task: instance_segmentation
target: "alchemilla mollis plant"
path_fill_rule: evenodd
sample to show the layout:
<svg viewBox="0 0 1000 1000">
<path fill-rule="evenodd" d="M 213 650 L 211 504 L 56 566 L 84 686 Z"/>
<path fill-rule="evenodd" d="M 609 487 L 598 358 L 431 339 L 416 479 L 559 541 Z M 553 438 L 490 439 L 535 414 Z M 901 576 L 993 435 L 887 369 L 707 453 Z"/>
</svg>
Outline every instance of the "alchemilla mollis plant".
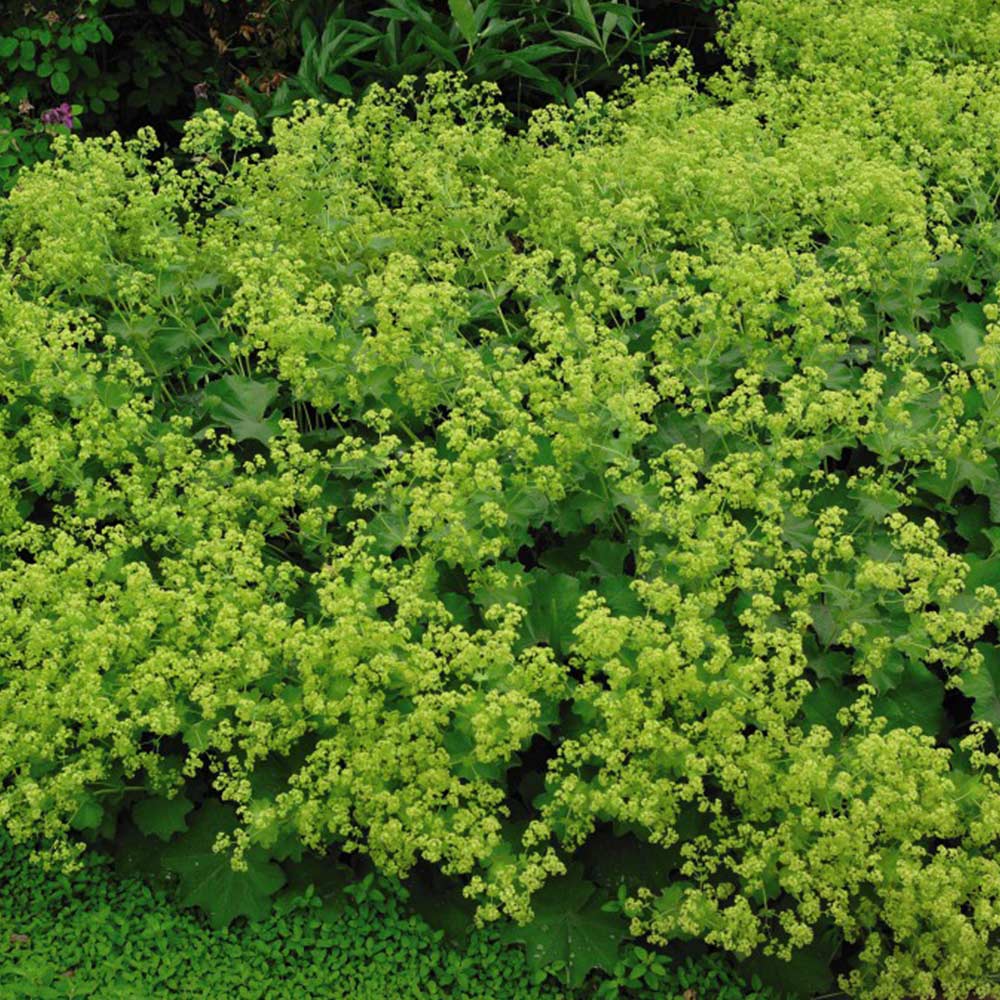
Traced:
<svg viewBox="0 0 1000 1000">
<path fill-rule="evenodd" d="M 250 118 L 205 112 L 187 126 L 183 169 L 157 154 L 154 138 L 57 141 L 60 156 L 24 175 L 1 211 L 5 277 L 0 292 L 0 823 L 49 859 L 71 865 L 87 839 L 112 838 L 124 822 L 161 841 L 186 898 L 224 918 L 265 915 L 289 859 L 334 845 L 398 876 L 425 862 L 460 880 L 480 919 L 526 923 L 556 885 L 588 915 L 595 943 L 629 932 L 654 944 L 695 938 L 739 956 L 840 955 L 842 988 L 872 1000 L 986 992 L 1000 972 L 1000 650 L 1000 240 L 996 224 L 1000 14 L 988 0 L 877 1 L 743 0 L 726 28 L 731 68 L 701 87 L 681 57 L 609 99 L 540 111 L 513 137 L 493 89 L 444 76 L 332 105 L 301 104 L 264 145 Z M 623 881 L 616 915 L 578 888 L 573 858 L 611 830 L 659 859 L 644 878 Z M 615 957 L 606 942 L 564 962 L 572 981 Z"/>
</svg>

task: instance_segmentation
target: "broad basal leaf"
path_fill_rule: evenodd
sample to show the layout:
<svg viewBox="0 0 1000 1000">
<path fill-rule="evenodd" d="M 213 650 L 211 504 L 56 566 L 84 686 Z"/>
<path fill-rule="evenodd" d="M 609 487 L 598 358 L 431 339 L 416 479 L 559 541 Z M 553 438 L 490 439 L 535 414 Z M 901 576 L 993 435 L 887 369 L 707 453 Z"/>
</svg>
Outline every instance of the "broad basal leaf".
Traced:
<svg viewBox="0 0 1000 1000">
<path fill-rule="evenodd" d="M 415 872 L 406 881 L 410 904 L 428 925 L 435 929 L 443 931 L 450 939 L 458 941 L 464 940 L 474 925 L 475 903 L 462 895 L 461 883 L 442 874 L 436 867 L 426 866 Z"/>
<path fill-rule="evenodd" d="M 596 883 L 614 894 L 622 884 L 632 893 L 642 887 L 656 889 L 667 883 L 670 873 L 679 863 L 679 853 L 644 841 L 631 834 L 619 837 L 603 830 L 591 835 L 578 853 L 590 876 Z"/>
<path fill-rule="evenodd" d="M 852 704 L 857 696 L 856 692 L 842 683 L 824 679 L 819 681 L 802 702 L 802 713 L 809 728 L 816 725 L 820 725 L 836 735 L 842 728 L 837 718 L 837 713 L 842 709 Z"/>
<path fill-rule="evenodd" d="M 626 544 L 602 538 L 594 538 L 582 552 L 583 559 L 587 562 L 594 573 L 602 578 L 611 578 L 620 576 L 623 571 L 625 560 L 631 548 Z"/>
<path fill-rule="evenodd" d="M 101 825 L 104 813 L 102 806 L 94 796 L 88 794 L 82 801 L 71 821 L 72 828 L 81 831 L 96 829 Z"/>
<path fill-rule="evenodd" d="M 898 683 L 891 690 L 879 695 L 874 702 L 874 715 L 888 718 L 888 728 L 907 728 L 917 725 L 928 734 L 936 735 L 944 724 L 943 684 L 933 673 L 920 663 L 908 661 Z"/>
<path fill-rule="evenodd" d="M 532 571 L 529 611 L 523 626 L 523 633 L 529 644 L 546 642 L 559 655 L 565 655 L 573 639 L 573 630 L 577 623 L 576 611 L 580 595 L 580 584 L 575 577 L 564 574 L 550 574 L 543 571 Z"/>
<path fill-rule="evenodd" d="M 981 304 L 970 302 L 964 302 L 959 305 L 948 326 L 933 332 L 934 338 L 944 345 L 950 355 L 966 367 L 974 367 L 977 362 L 977 352 L 982 343 L 986 333 L 986 320 Z"/>
<path fill-rule="evenodd" d="M 132 820 L 143 834 L 155 836 L 164 841 L 170 840 L 173 835 L 183 832 L 188 828 L 185 818 L 193 807 L 193 803 L 182 794 L 170 799 L 158 796 L 145 799 L 135 804 L 132 810 Z"/>
<path fill-rule="evenodd" d="M 204 411 L 215 424 L 230 428 L 233 436 L 237 441 L 252 439 L 265 443 L 279 430 L 279 415 L 273 415 L 265 419 L 263 414 L 273 403 L 277 394 L 277 385 L 261 382 L 238 375 L 228 375 L 208 385 L 204 391 Z"/>
<path fill-rule="evenodd" d="M 809 945 L 794 952 L 790 961 L 758 953 L 748 960 L 743 967 L 748 978 L 755 975 L 767 986 L 787 997 L 807 997 L 835 992 L 837 975 L 831 968 L 831 963 L 843 943 L 843 934 L 825 917 L 817 926 L 813 940 Z"/>
<path fill-rule="evenodd" d="M 265 918 L 271 909 L 270 897 L 285 883 L 285 877 L 280 867 L 269 861 L 267 855 L 259 848 L 251 848 L 246 855 L 247 871 L 233 871 L 228 852 L 214 853 L 213 848 L 219 833 L 231 833 L 237 825 L 235 810 L 211 799 L 203 805 L 194 816 L 188 831 L 164 852 L 162 864 L 180 877 L 180 905 L 200 907 L 208 916 L 213 926 L 222 927 L 241 915 L 256 921 Z"/>
<path fill-rule="evenodd" d="M 286 883 L 275 899 L 275 910 L 280 914 L 288 913 L 311 886 L 314 894 L 322 900 L 321 914 L 327 919 L 335 920 L 344 912 L 350 900 L 344 889 L 355 877 L 350 867 L 337 861 L 335 857 L 314 855 L 286 867 Z"/>
<path fill-rule="evenodd" d="M 622 917 L 601 910 L 602 899 L 595 891 L 595 886 L 581 878 L 579 866 L 574 866 L 568 875 L 551 880 L 531 898 L 535 917 L 527 926 L 513 926 L 503 931 L 504 940 L 525 943 L 529 967 L 537 971 L 543 970 L 558 962 L 563 963 L 565 981 L 569 986 L 580 987 L 590 969 L 599 968 L 609 971 L 613 969 L 626 928 Z"/>
<path fill-rule="evenodd" d="M 976 720 L 989 723 L 1000 732 L 1000 651 L 994 646 L 978 643 L 975 648 L 984 656 L 984 663 L 977 672 L 963 675 L 963 691 L 966 696 L 974 699 L 973 714 Z"/>
</svg>

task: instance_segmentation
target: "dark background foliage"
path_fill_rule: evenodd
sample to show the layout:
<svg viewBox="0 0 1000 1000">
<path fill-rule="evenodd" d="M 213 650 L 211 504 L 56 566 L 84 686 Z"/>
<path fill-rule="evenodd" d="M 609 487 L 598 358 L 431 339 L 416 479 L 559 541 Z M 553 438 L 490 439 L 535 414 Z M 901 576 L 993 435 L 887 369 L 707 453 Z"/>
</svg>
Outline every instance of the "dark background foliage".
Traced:
<svg viewBox="0 0 1000 1000">
<path fill-rule="evenodd" d="M 589 89 L 606 94 L 621 82 L 623 66 L 635 65 L 643 73 L 654 48 L 664 41 L 689 48 L 701 70 L 713 68 L 718 58 L 709 45 L 724 0 L 629 0 L 621 3 L 584 0 L 385 0 L 383 7 L 353 0 L 60 0 L 5 4 L 0 22 L 0 188 L 10 188 L 19 169 L 47 156 L 52 135 L 67 125 L 85 134 L 129 133 L 150 124 L 167 143 L 175 137 L 182 121 L 198 108 L 210 105 L 249 112 L 263 120 L 287 113 L 296 99 L 358 97 L 373 83 L 392 85 L 408 74 L 422 75 L 440 69 L 463 70 L 472 79 L 497 82 L 515 123 L 522 123 L 532 109 L 551 101 L 570 103 Z"/>
</svg>

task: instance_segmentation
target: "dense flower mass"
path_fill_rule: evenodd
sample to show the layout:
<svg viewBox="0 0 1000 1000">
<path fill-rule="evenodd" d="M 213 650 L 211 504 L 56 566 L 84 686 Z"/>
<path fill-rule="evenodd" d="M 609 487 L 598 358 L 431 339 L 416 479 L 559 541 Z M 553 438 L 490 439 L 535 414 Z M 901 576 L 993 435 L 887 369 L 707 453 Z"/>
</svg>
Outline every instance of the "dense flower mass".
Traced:
<svg viewBox="0 0 1000 1000">
<path fill-rule="evenodd" d="M 154 157 L 155 138 L 61 141 L 60 158 L 25 175 L 2 212 L 5 278 L 0 290 L 0 821 L 16 839 L 45 838 L 50 857 L 72 858 L 78 832 L 108 835 L 119 816 L 208 780 L 239 818 L 220 838 L 241 865 L 335 842 L 398 874 L 425 860 L 463 879 L 482 919 L 530 917 L 533 896 L 595 838 L 630 835 L 660 860 L 625 904 L 634 932 L 655 943 L 695 937 L 740 955 L 842 954 L 845 989 L 878 1000 L 985 990 L 1000 971 L 1000 648 L 1000 233 L 996 212 L 1000 99 L 1000 15 L 989 0 L 743 0 L 727 31 L 732 67 L 701 87 L 683 57 L 613 99 L 542 111 L 514 137 L 488 86 L 469 90 L 451 76 L 337 105 L 306 104 L 277 126 L 266 156 L 252 120 L 204 111 L 185 132 L 185 168 Z"/>
</svg>

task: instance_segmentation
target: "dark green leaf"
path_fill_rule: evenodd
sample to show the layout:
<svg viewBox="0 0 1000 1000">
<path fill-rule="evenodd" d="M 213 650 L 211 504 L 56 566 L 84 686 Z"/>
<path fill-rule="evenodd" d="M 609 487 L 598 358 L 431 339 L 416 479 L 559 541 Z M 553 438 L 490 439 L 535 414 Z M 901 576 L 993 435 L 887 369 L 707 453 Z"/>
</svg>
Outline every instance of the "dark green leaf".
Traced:
<svg viewBox="0 0 1000 1000">
<path fill-rule="evenodd" d="M 208 915 L 213 927 L 223 927 L 241 915 L 257 921 L 267 916 L 271 908 L 271 896 L 285 883 L 285 877 L 280 867 L 272 863 L 260 848 L 251 848 L 246 855 L 247 871 L 233 871 L 228 852 L 215 853 L 212 849 L 220 833 L 231 834 L 238 824 L 235 809 L 211 799 L 201 806 L 190 825 L 189 830 L 164 852 L 162 864 L 180 877 L 180 905 L 200 907 Z"/>
<path fill-rule="evenodd" d="M 193 803 L 183 795 L 177 795 L 170 799 L 158 796 L 145 799 L 135 804 L 132 810 L 132 819 L 138 829 L 144 834 L 155 836 L 164 841 L 169 841 L 174 834 L 184 832 L 187 828 L 185 818 L 193 807 Z"/>
<path fill-rule="evenodd" d="M 888 718 L 888 729 L 918 726 L 928 734 L 935 735 L 940 731 L 944 723 L 943 684 L 931 671 L 921 664 L 907 661 L 906 668 L 895 688 L 880 695 L 874 701 L 874 715 Z"/>
<path fill-rule="evenodd" d="M 274 401 L 277 394 L 277 384 L 260 382 L 238 375 L 228 375 L 209 385 L 204 391 L 205 399 L 205 411 L 215 424 L 230 427 L 237 442 L 252 439 L 265 443 L 279 430 L 279 417 L 275 415 L 265 419 L 264 414 Z"/>
<path fill-rule="evenodd" d="M 976 649 L 984 656 L 984 663 L 976 673 L 963 673 L 963 691 L 966 696 L 974 699 L 973 713 L 976 720 L 990 723 L 1000 733 L 1000 649 L 993 645 L 977 644 Z"/>
<path fill-rule="evenodd" d="M 449 6 L 452 15 L 460 31 L 471 48 L 475 44 L 476 36 L 475 15 L 470 0 L 449 0 Z"/>
<path fill-rule="evenodd" d="M 530 604 L 528 614 L 522 627 L 528 644 L 547 643 L 559 655 L 565 655 L 574 639 L 573 630 L 577 623 L 576 611 L 580 594 L 580 583 L 575 577 L 564 574 L 552 574 L 534 569 L 529 575 L 531 579 Z"/>
<path fill-rule="evenodd" d="M 620 916 L 601 910 L 601 897 L 596 894 L 594 885 L 581 879 L 581 866 L 574 866 L 567 875 L 550 880 L 531 900 L 535 917 L 527 926 L 507 928 L 502 934 L 504 940 L 525 943 L 528 963 L 532 970 L 540 972 L 558 963 L 562 965 L 566 984 L 575 988 L 581 987 L 590 969 L 598 968 L 611 972 L 618 957 L 621 942 L 627 931 L 624 920 Z"/>
</svg>

